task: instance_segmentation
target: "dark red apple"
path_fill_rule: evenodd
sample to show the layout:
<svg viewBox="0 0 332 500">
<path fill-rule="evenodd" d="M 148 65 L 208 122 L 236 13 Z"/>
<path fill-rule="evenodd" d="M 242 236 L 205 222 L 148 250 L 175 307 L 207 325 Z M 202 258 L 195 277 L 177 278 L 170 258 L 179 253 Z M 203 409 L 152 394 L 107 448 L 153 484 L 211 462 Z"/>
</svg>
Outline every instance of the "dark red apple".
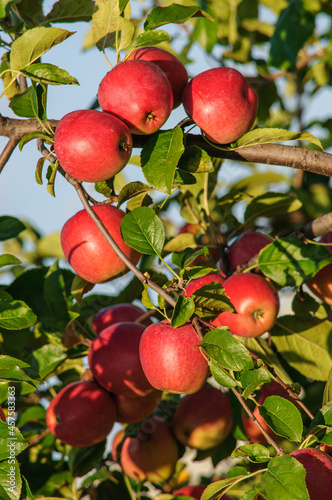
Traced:
<svg viewBox="0 0 332 500">
<path fill-rule="evenodd" d="M 290 455 L 292 456 L 302 464 L 306 470 L 306 476 L 305 480 L 307 489 L 311 500 L 320 500 L 332 498 L 332 458 L 324 452 L 314 448 L 306 448 L 293 451 Z"/>
<path fill-rule="evenodd" d="M 129 424 L 138 422 L 150 416 L 159 405 L 162 397 L 162 391 L 153 390 L 145 396 L 131 397 L 125 396 L 122 394 L 113 394 L 113 398 L 115 403 L 117 416 L 117 422 L 125 424 Z"/>
<path fill-rule="evenodd" d="M 123 303 L 105 307 L 98 311 L 94 318 L 93 323 L 93 328 L 98 335 L 102 330 L 111 325 L 117 323 L 126 321 L 127 322 L 134 322 L 140 317 L 145 314 L 145 311 L 131 303 Z M 150 320 L 143 323 L 147 325 L 152 323 Z"/>
<path fill-rule="evenodd" d="M 175 411 L 172 426 L 175 437 L 184 445 L 201 450 L 205 450 L 216 446 L 220 444 L 227 438 L 231 431 L 232 427 L 232 415 L 229 401 L 228 394 L 222 392 L 218 389 L 208 385 L 206 385 L 196 393 L 187 395 L 181 399 Z"/>
<path fill-rule="evenodd" d="M 173 328 L 167 320 L 148 326 L 144 332 L 141 338 L 139 350 L 143 370 L 147 378 L 153 387 L 173 393 L 193 393 L 199 390 L 204 384 L 209 374 L 209 365 L 199 349 L 200 340 L 196 332 L 191 324 L 186 324 L 177 328 Z"/>
<path fill-rule="evenodd" d="M 249 231 L 244 233 L 243 233 L 235 240 L 231 244 L 226 251 L 229 267 L 229 271 L 234 271 L 237 267 L 245 264 L 252 258 L 259 253 L 260 250 L 273 241 L 270 237 L 262 233 L 253 231 Z M 223 272 L 224 267 L 222 260 L 220 262 L 220 267 Z"/>
<path fill-rule="evenodd" d="M 85 210 L 81 210 L 69 219 L 64 225 L 61 232 L 61 245 L 66 258 L 76 273 L 85 280 L 92 283 L 103 283 L 128 272 L 129 270 L 122 260 L 118 257 L 94 222 Z M 137 264 L 140 257 L 139 253 L 124 243 L 121 233 L 120 227 L 124 212 L 111 205 L 95 205 L 93 209 L 120 248 L 131 261 L 132 263 Z"/>
<path fill-rule="evenodd" d="M 182 294 L 186 294 L 187 297 L 191 297 L 192 294 L 205 285 L 212 282 L 216 282 L 222 284 L 224 283 L 225 279 L 226 278 L 222 277 L 220 273 L 216 272 L 217 273 L 212 273 L 196 279 L 192 280 L 188 283 L 185 288 L 185 292 L 182 292 Z"/>
<path fill-rule="evenodd" d="M 166 75 L 171 85 L 172 89 L 174 102 L 173 109 L 177 107 L 181 104 L 183 91 L 188 81 L 188 74 L 185 67 L 177 57 L 163 49 L 156 47 L 151 46 L 139 48 L 131 52 L 127 60 L 143 60 L 151 62 L 157 65 Z"/>
<path fill-rule="evenodd" d="M 98 91 L 98 101 L 103 111 L 109 112 L 116 116 L 126 123 L 130 131 L 135 134 L 150 134 L 156 132 L 166 122 L 173 108 L 173 96 L 171 86 L 165 74 L 156 64 L 142 60 L 128 60 L 120 63 L 107 73 L 100 83 Z"/>
<path fill-rule="evenodd" d="M 120 394 L 128 397 L 145 396 L 154 390 L 148 381 L 142 369 L 139 354 L 139 345 L 141 337 L 146 327 L 144 325 L 132 322 L 122 322 L 110 326 L 105 329 L 94 339 L 89 348 L 88 358 L 91 370 L 95 378 L 100 385 L 109 391 L 115 394 Z"/>
<path fill-rule="evenodd" d="M 123 122 L 113 115 L 96 110 L 78 110 L 69 113 L 60 119 L 55 132 L 54 141 L 54 150 L 63 169 L 71 176 L 81 181 L 98 182 L 106 180 L 113 177 L 124 168 L 130 158 L 132 150 L 132 138 L 129 129 Z"/>
<path fill-rule="evenodd" d="M 279 310 L 279 298 L 276 289 L 262 277 L 255 274 L 244 273 L 240 274 L 235 274 L 226 279 L 223 284 L 226 293 L 238 313 L 224 311 L 211 323 L 216 326 L 227 326 L 232 334 L 247 337 L 257 337 L 268 331 L 275 323 Z"/>
<path fill-rule="evenodd" d="M 84 447 L 93 445 L 104 440 L 111 430 L 116 419 L 116 411 L 114 402 L 110 393 L 105 390 L 95 382 L 73 382 L 63 388 L 51 402 L 46 413 L 46 423 L 52 434 L 63 442 L 69 445 L 79 447 Z"/>
<path fill-rule="evenodd" d="M 1 406 L 0 407 L 0 420 L 3 420 L 1 421 L 6 422 L 6 417 L 4 412 Z"/>
<path fill-rule="evenodd" d="M 142 425 L 137 437 L 127 437 L 124 442 L 121 451 L 121 465 L 126 475 L 131 478 L 138 481 L 149 481 L 155 483 L 162 483 L 168 480 L 173 475 L 179 455 L 177 444 L 167 423 L 159 417 L 155 417 L 145 421 Z"/>
<path fill-rule="evenodd" d="M 220 67 L 207 70 L 202 72 L 189 81 L 184 90 L 182 98 L 184 107 L 188 114 L 210 140 L 216 143 L 227 144 L 235 141 L 251 128 L 256 118 L 258 103 L 257 95 L 247 82 L 240 72 L 231 68 Z"/>
</svg>

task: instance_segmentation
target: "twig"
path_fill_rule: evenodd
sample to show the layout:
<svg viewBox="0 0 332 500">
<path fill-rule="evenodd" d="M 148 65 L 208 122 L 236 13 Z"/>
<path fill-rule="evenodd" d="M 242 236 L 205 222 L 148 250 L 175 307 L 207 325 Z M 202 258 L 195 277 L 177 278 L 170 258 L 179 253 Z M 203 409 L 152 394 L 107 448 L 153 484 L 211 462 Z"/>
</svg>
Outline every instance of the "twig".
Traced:
<svg viewBox="0 0 332 500">
<path fill-rule="evenodd" d="M 10 138 L 7 143 L 2 152 L 0 156 L 0 173 L 1 173 L 5 165 L 9 159 L 12 153 L 19 142 L 19 140 L 14 138 Z"/>
</svg>

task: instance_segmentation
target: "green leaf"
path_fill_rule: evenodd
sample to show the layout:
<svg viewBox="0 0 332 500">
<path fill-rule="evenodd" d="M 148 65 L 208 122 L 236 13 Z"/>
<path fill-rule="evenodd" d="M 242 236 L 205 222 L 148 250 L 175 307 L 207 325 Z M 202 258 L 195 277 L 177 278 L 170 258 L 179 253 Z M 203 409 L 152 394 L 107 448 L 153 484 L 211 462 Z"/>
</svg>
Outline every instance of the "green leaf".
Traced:
<svg viewBox="0 0 332 500">
<path fill-rule="evenodd" d="M 50 27 L 37 27 L 27 31 L 13 42 L 11 52 L 10 61 L 11 69 L 22 70 L 40 58 L 40 57 L 54 46 L 64 41 L 74 33 L 60 28 Z"/>
<path fill-rule="evenodd" d="M 206 333 L 202 341 L 201 346 L 207 354 L 224 368 L 239 371 L 245 369 L 253 369 L 253 361 L 245 346 L 240 342 L 230 333 L 226 327 L 220 327 Z"/>
<path fill-rule="evenodd" d="M 30 406 L 20 414 L 17 424 L 17 427 L 20 428 L 30 422 L 41 422 L 45 421 L 45 418 L 46 412 L 45 408 L 40 405 L 36 405 L 34 406 Z"/>
<path fill-rule="evenodd" d="M 293 212 L 301 208 L 302 204 L 298 199 L 291 195 L 280 193 L 266 193 L 253 199 L 247 207 L 245 214 L 245 221 L 247 222 L 258 217 L 275 217 Z"/>
<path fill-rule="evenodd" d="M 251 474 L 244 474 L 246 475 L 237 476 L 217 481 L 214 482 L 207 486 L 207 487 L 203 492 L 202 497 L 201 495 L 201 500 L 219 500 L 221 493 L 225 492 L 227 488 L 249 478 L 250 478 Z"/>
<path fill-rule="evenodd" d="M 56 163 L 48 165 L 48 171 L 47 169 L 46 177 L 48 181 L 46 188 L 50 195 L 54 197 L 55 197 L 55 179 L 58 167 L 58 163 L 56 160 Z"/>
<path fill-rule="evenodd" d="M 258 490 L 255 488 L 248 490 L 241 496 L 240 500 L 255 500 L 257 498 Z"/>
<path fill-rule="evenodd" d="M 162 25 L 170 23 L 183 24 L 188 20 L 193 17 L 205 17 L 213 22 L 214 20 L 212 16 L 202 10 L 194 6 L 189 6 L 189 7 L 176 4 L 173 4 L 166 7 L 157 7 L 153 9 L 148 15 L 144 24 L 144 31 L 152 30 Z"/>
<path fill-rule="evenodd" d="M 309 132 L 293 132 L 288 130 L 275 128 L 257 128 L 253 130 L 246 133 L 234 143 L 232 145 L 230 149 L 237 149 L 253 145 L 279 142 L 296 141 L 294 140 L 309 142 L 317 146 L 323 150 L 323 146 L 319 140 Z"/>
<path fill-rule="evenodd" d="M 246 398 L 258 388 L 259 388 L 261 384 L 268 383 L 271 381 L 270 375 L 264 367 L 252 370 L 246 370 L 241 373 L 241 383 L 244 389 L 243 396 Z"/>
<path fill-rule="evenodd" d="M 151 190 L 150 186 L 139 181 L 135 181 L 137 182 L 131 182 L 125 185 L 121 190 L 118 196 L 118 208 L 126 201 L 142 193 L 146 193 Z"/>
<path fill-rule="evenodd" d="M 23 146 L 32 140 L 40 138 L 46 141 L 50 141 L 51 137 L 45 133 L 36 131 L 36 132 L 29 133 L 23 136 L 19 144 L 19 150 L 21 151 L 23 148 Z"/>
<path fill-rule="evenodd" d="M 29 364 L 17 359 L 10 356 L 4 355 L 0 355 L 0 381 L 14 382 L 18 382 L 23 381 L 32 386 L 36 389 L 38 382 L 39 384 L 40 379 L 37 380 L 38 374 L 33 370 Z"/>
<path fill-rule="evenodd" d="M 176 167 L 184 149 L 183 140 L 183 133 L 181 128 L 178 126 L 173 129 L 164 131 L 153 134 L 141 151 L 141 164 L 143 173 L 146 180 L 154 189 L 170 194 L 172 189 L 175 172 Z"/>
<path fill-rule="evenodd" d="M 332 367 L 329 373 L 327 381 L 325 385 L 324 391 L 322 404 L 325 405 L 330 402 L 332 401 Z"/>
<path fill-rule="evenodd" d="M 4 254 L 0 255 L 0 268 L 9 265 L 16 265 L 21 263 L 21 260 L 19 259 L 15 256 L 11 254 Z"/>
<path fill-rule="evenodd" d="M 181 157 L 178 164 L 178 168 L 190 172 L 199 173 L 210 172 L 214 172 L 214 166 L 211 158 L 206 151 L 195 145 L 191 145 L 186 147 Z"/>
<path fill-rule="evenodd" d="M 9 239 L 14 238 L 19 235 L 22 231 L 26 229 L 25 225 L 18 219 L 14 217 L 8 216 L 0 216 L 0 241 L 3 241 Z"/>
<path fill-rule="evenodd" d="M 182 295 L 179 295 L 174 308 L 171 321 L 171 327 L 175 328 L 179 327 L 185 324 L 191 317 L 195 311 L 195 307 L 194 302 L 192 298 L 188 298 Z"/>
<path fill-rule="evenodd" d="M 272 429 L 275 433 L 284 437 L 291 441 L 300 442 L 302 438 L 303 428 L 303 424 L 300 412 L 291 402 L 286 399 L 279 396 L 268 396 L 262 405 L 258 406 L 259 412 L 265 421 Z"/>
<path fill-rule="evenodd" d="M 148 207 L 139 207 L 124 216 L 121 222 L 121 230 L 122 236 L 126 244 L 138 251 L 144 254 L 160 256 L 164 245 L 165 233 L 164 227 L 162 222 L 152 209 Z"/>
<path fill-rule="evenodd" d="M 300 286 L 311 278 L 321 269 L 332 262 L 331 256 L 328 250 L 324 247 L 308 243 L 306 244 L 294 235 L 275 240 L 260 251 L 259 256 L 258 263 L 261 270 L 265 275 L 281 286 Z"/>
<path fill-rule="evenodd" d="M 141 299 L 142 303 L 146 308 L 151 309 L 151 310 L 156 309 L 156 307 L 150 298 L 149 293 L 149 288 L 148 286 L 144 284 L 144 290 L 143 290 Z"/>
<path fill-rule="evenodd" d="M 278 318 L 277 322 L 271 330 L 272 340 L 278 352 L 290 366 L 302 374 L 306 377 L 321 381 L 327 381 L 332 366 L 332 362 L 330 352 L 330 341 L 332 329 L 332 323 L 329 321 L 320 321 L 315 318 L 304 322 L 295 316 L 288 315 Z"/>
<path fill-rule="evenodd" d="M 96 0 L 94 10 L 92 17 L 92 35 L 93 41 L 99 50 L 102 50 L 106 47 L 111 47 L 115 44 L 117 32 L 119 39 L 119 50 L 126 49 L 130 43 L 134 32 L 134 25 L 129 20 L 121 17 L 120 13 L 119 3 L 115 1 L 101 0 Z"/>
<path fill-rule="evenodd" d="M 265 446 L 258 444 L 252 444 L 250 445 L 242 445 L 232 452 L 231 458 L 235 459 L 236 458 L 248 458 L 251 462 L 256 463 L 263 463 L 269 461 L 271 457 L 269 451 Z"/>
<path fill-rule="evenodd" d="M 91 20 L 93 11 L 94 3 L 92 0 L 58 0 L 53 6 L 51 11 L 46 15 L 46 21 L 53 23 L 76 22 L 83 21 L 87 22 Z"/>
<path fill-rule="evenodd" d="M 31 79 L 31 80 L 38 81 L 45 84 L 56 85 L 66 85 L 70 84 L 79 85 L 77 79 L 71 76 L 67 71 L 56 66 L 52 64 L 46 63 L 35 63 L 26 67 L 22 72 L 23 75 Z"/>
<path fill-rule="evenodd" d="M 44 298 L 51 314 L 58 321 L 63 323 L 64 328 L 70 319 L 68 312 L 68 302 L 64 278 L 62 270 L 58 267 L 58 261 L 55 262 L 49 269 L 45 277 L 44 286 Z"/>
<path fill-rule="evenodd" d="M 221 284 L 217 282 L 210 282 L 194 292 L 191 296 L 195 304 L 195 311 L 198 316 L 205 319 L 205 321 L 210 321 L 216 318 L 221 312 L 226 311 L 234 312 L 234 309 Z"/>
<path fill-rule="evenodd" d="M 0 300 L 0 327 L 11 330 L 19 330 L 30 327 L 35 324 L 37 318 L 33 311 L 22 301 L 18 300 L 8 301 L 10 300 Z"/>
<path fill-rule="evenodd" d="M 10 101 L 9 106 L 16 115 L 20 117 L 31 118 L 36 118 L 38 115 L 38 100 L 36 91 L 34 87 L 30 86 L 21 94 L 15 97 Z"/>
<path fill-rule="evenodd" d="M 102 461 L 105 450 L 106 440 L 103 441 L 91 446 L 81 448 L 75 447 L 71 447 L 68 454 L 68 464 L 70 469 L 75 477 L 79 476 L 81 477 L 85 475 L 91 471 L 91 464 L 95 463 L 99 463 Z M 108 473 L 108 478 L 110 475 Z"/>
<path fill-rule="evenodd" d="M 212 358 L 209 363 L 211 373 L 216 382 L 222 386 L 229 388 L 237 387 L 238 383 L 225 369 L 224 369 L 215 361 Z"/>
<path fill-rule="evenodd" d="M 15 425 L 14 410 L 13 412 L 9 410 L 7 421 L 9 423 L 2 422 L 0 419 L 0 461 L 3 460 L 12 458 L 22 452 L 30 444 L 22 435 Z"/>
<path fill-rule="evenodd" d="M 181 269 L 187 268 L 191 264 L 195 261 L 197 257 L 202 256 L 209 257 L 209 251 L 206 246 L 198 250 L 196 250 L 189 248 L 185 248 L 182 253 L 173 253 L 172 258 L 172 262 Z M 167 246 L 169 252 L 170 245 L 166 245 L 165 244 L 164 251 Z M 186 237 L 184 241 L 190 242 L 189 238 Z M 192 234 L 190 233 L 182 233 L 185 235 Z M 215 272 L 217 270 L 213 269 L 211 272 Z M 181 236 L 183 235 L 178 235 Z"/>
<path fill-rule="evenodd" d="M 286 71 L 294 71 L 296 67 L 297 54 L 304 44 L 313 33 L 315 26 L 315 18 L 312 12 L 308 11 L 305 7 L 305 2 L 298 0 L 290 0 L 286 9 L 282 11 L 275 27 L 274 33 L 271 39 L 270 52 L 269 60 L 272 65 Z M 296 30 L 293 29 L 296 25 Z"/>
<path fill-rule="evenodd" d="M 154 46 L 158 44 L 163 42 L 167 42 L 171 41 L 171 37 L 170 36 L 166 31 L 162 30 L 157 30 L 159 31 L 150 31 L 144 32 L 138 35 L 133 44 L 133 48 L 137 49 L 136 48 L 148 46 Z"/>
<path fill-rule="evenodd" d="M 13 461 L 9 460 L 4 460 L 0 462 L 0 496 L 1 500 L 19 500 L 20 498 L 22 483 L 19 467 L 17 460 L 13 458 Z M 8 478 L 12 474 L 15 478 L 13 487 L 9 489 L 7 485 L 8 485 Z"/>
<path fill-rule="evenodd" d="M 22 491 L 20 499 L 27 500 L 35 500 L 35 498 L 32 494 L 28 483 L 24 476 L 22 475 L 23 484 L 22 485 Z"/>
<path fill-rule="evenodd" d="M 315 416 L 310 425 L 310 431 L 315 434 L 319 441 L 324 443 L 332 447 L 332 402 L 330 401 L 321 408 Z"/>
<path fill-rule="evenodd" d="M 305 483 L 305 478 L 306 472 L 303 466 L 296 459 L 289 455 L 275 457 L 268 463 L 268 470 L 263 477 L 260 485 L 258 488 L 263 495 L 270 500 L 310 500 L 307 491 Z"/>
<path fill-rule="evenodd" d="M 292 309 L 295 315 L 300 318 L 304 320 L 310 319 L 314 316 L 318 319 L 322 320 L 327 319 L 330 311 L 330 306 L 325 303 L 320 303 L 312 296 L 302 290 L 301 289 L 301 293 L 297 293 L 294 297 L 292 304 Z"/>
</svg>

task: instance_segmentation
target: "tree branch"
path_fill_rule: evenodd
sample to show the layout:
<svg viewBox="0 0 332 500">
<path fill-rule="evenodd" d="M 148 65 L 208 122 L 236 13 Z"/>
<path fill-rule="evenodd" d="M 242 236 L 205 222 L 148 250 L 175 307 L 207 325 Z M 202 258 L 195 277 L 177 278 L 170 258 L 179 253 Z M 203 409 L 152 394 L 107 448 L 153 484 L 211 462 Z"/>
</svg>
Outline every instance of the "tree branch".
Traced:
<svg viewBox="0 0 332 500">
<path fill-rule="evenodd" d="M 19 142 L 19 139 L 14 138 L 10 138 L 7 143 L 2 152 L 0 156 L 0 174 L 10 157 L 15 148 Z"/>
</svg>

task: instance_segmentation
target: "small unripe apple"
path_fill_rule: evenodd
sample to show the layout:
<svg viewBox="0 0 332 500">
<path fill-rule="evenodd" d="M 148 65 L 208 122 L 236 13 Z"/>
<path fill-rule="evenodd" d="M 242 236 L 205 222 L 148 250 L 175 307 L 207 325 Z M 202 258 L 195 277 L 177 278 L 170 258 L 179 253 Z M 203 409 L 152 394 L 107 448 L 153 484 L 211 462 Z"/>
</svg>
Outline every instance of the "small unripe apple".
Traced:
<svg viewBox="0 0 332 500">
<path fill-rule="evenodd" d="M 173 108 L 173 98 L 172 89 L 168 79 L 165 74 L 156 64 L 142 60 L 128 60 L 118 64 L 106 74 L 100 83 L 98 91 L 98 101 L 103 111 L 109 112 L 116 116 L 126 123 L 130 131 L 134 134 L 151 134 L 157 131 L 166 122 Z"/>
<path fill-rule="evenodd" d="M 175 436 L 183 445 L 201 450 L 205 450 L 216 446 L 220 444 L 227 438 L 231 431 L 232 427 L 232 415 L 229 401 L 228 394 L 222 392 L 218 389 L 207 385 L 194 394 L 187 395 L 181 399 L 174 414 L 172 428 Z"/>
<path fill-rule="evenodd" d="M 76 273 L 82 278 L 91 283 L 103 283 L 130 271 L 120 258 L 115 253 L 95 223 L 85 210 L 81 210 L 69 219 L 64 225 L 61 232 L 61 245 L 66 258 Z M 129 247 L 123 240 L 120 227 L 124 212 L 111 205 L 95 205 L 93 209 L 120 248 L 134 265 L 138 263 L 140 255 L 137 251 Z"/>
<path fill-rule="evenodd" d="M 110 393 L 105 390 L 95 382 L 73 382 L 63 388 L 51 402 L 46 412 L 46 423 L 52 434 L 63 442 L 69 445 L 79 447 L 91 446 L 104 440 L 111 430 L 116 419 L 116 411 L 114 402 Z"/>
<path fill-rule="evenodd" d="M 307 489 L 311 500 L 320 500 L 332 498 L 332 458 L 324 452 L 314 448 L 305 448 L 293 451 L 290 455 L 292 456 L 302 464 L 306 470 L 306 475 L 305 480 Z"/>
<path fill-rule="evenodd" d="M 125 424 L 130 424 L 138 422 L 150 416 L 159 405 L 162 397 L 162 392 L 155 389 L 153 389 L 150 393 L 145 396 L 129 397 L 122 394 L 113 394 L 113 398 L 115 403 L 117 416 L 117 422 Z"/>
<path fill-rule="evenodd" d="M 63 169 L 71 176 L 81 181 L 92 182 L 100 182 L 113 177 L 122 170 L 129 160 L 132 150 L 132 138 L 128 127 L 120 120 L 111 114 L 96 110 L 78 110 L 69 113 L 61 118 L 56 128 L 54 139 L 54 150 Z"/>
<path fill-rule="evenodd" d="M 151 62 L 157 65 L 166 75 L 170 83 L 172 88 L 174 104 L 173 109 L 177 107 L 181 104 L 183 91 L 188 81 L 188 74 L 185 67 L 177 57 L 163 49 L 156 47 L 151 46 L 139 48 L 131 52 L 127 60 L 143 60 Z"/>
<path fill-rule="evenodd" d="M 188 114 L 210 140 L 216 143 L 223 144 L 227 144 L 235 141 L 251 128 L 256 118 L 258 103 L 257 95 L 247 82 L 240 72 L 231 68 L 220 67 L 204 71 L 193 78 L 189 82 L 186 86 L 183 93 L 183 104 L 185 109 Z"/>
<path fill-rule="evenodd" d="M 167 423 L 159 417 L 155 417 L 145 421 L 142 425 L 138 434 L 136 437 L 127 437 L 124 442 L 121 451 L 121 464 L 124 471 L 127 476 L 137 481 L 147 481 L 161 483 L 165 482 L 173 475 L 179 455 L 177 444 Z"/>
<path fill-rule="evenodd" d="M 145 311 L 131 303 L 120 303 L 122 304 L 117 304 L 103 308 L 97 312 L 94 318 L 93 323 L 93 328 L 98 335 L 102 330 L 111 325 L 117 323 L 127 321 L 131 322 L 135 322 L 138 318 L 145 314 Z M 147 325 L 152 323 L 150 322 L 152 321 L 148 320 L 143 323 Z"/>
<path fill-rule="evenodd" d="M 173 393 L 193 393 L 199 390 L 204 384 L 209 374 L 209 367 L 208 363 L 202 354 L 199 347 L 200 340 L 195 330 L 191 324 L 186 324 L 177 328 L 173 328 L 167 320 L 148 326 L 142 335 L 139 348 L 140 357 L 143 370 L 151 385 L 157 389 L 167 391 Z"/>
<path fill-rule="evenodd" d="M 109 391 L 115 394 L 120 394 L 128 397 L 145 396 L 154 390 L 148 381 L 142 369 L 139 354 L 139 345 L 141 337 L 146 327 L 141 324 L 130 322 L 121 322 L 110 326 L 105 329 L 94 339 L 89 348 L 88 357 L 90 368 L 95 378 L 100 385 Z"/>
<path fill-rule="evenodd" d="M 223 312 L 211 323 L 217 327 L 222 326 L 227 326 L 233 335 L 248 337 L 257 337 L 270 330 L 275 323 L 279 310 L 279 298 L 276 289 L 262 277 L 255 274 L 243 273 L 241 274 L 235 274 L 226 279 L 223 284 L 226 293 L 237 312 L 232 313 L 227 311 Z"/>
</svg>

